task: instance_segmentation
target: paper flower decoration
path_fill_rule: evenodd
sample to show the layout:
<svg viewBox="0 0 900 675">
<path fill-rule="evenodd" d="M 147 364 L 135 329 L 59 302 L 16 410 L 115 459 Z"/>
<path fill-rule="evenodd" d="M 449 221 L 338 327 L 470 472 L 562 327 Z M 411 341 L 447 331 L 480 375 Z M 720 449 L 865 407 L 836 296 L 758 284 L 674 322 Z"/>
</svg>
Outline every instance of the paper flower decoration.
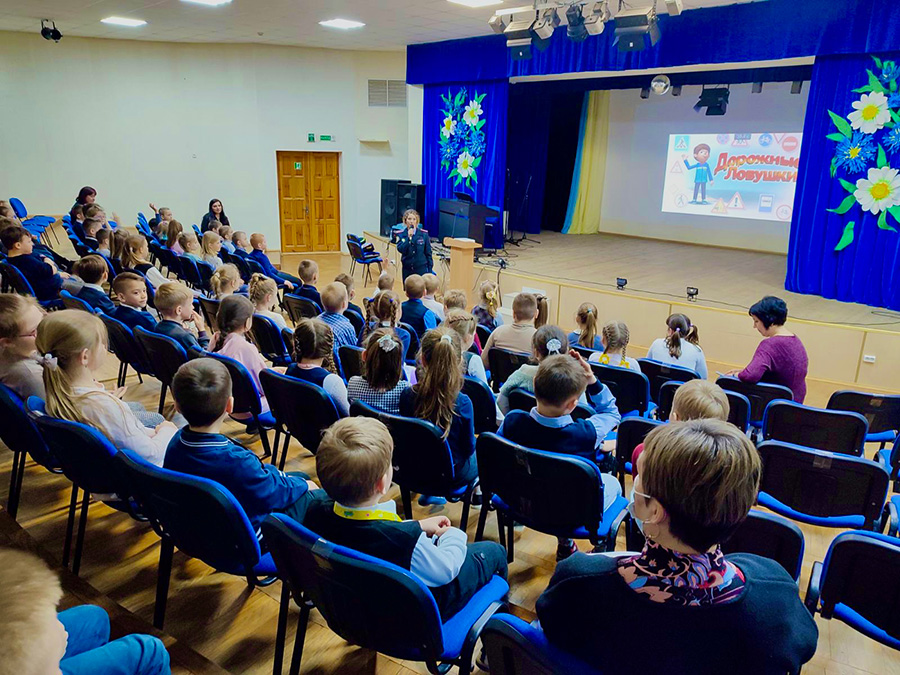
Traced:
<svg viewBox="0 0 900 675">
<path fill-rule="evenodd" d="M 887 97 L 883 92 L 877 91 L 863 94 L 860 100 L 852 103 L 854 110 L 847 117 L 853 129 L 857 129 L 866 134 L 872 134 L 883 128 L 885 124 L 891 120 L 890 110 Z"/>
<path fill-rule="evenodd" d="M 883 168 L 870 168 L 867 178 L 859 179 L 856 183 L 856 190 L 853 195 L 863 210 L 874 214 L 878 214 L 900 204 L 900 171 L 889 167 Z"/>
<path fill-rule="evenodd" d="M 483 111 L 479 102 L 472 99 L 466 107 L 463 116 L 464 121 L 470 126 L 475 126 L 478 122 Z"/>
<path fill-rule="evenodd" d="M 474 170 L 473 164 L 474 159 L 468 151 L 463 151 L 457 159 L 457 168 L 456 168 L 458 175 L 464 179 L 470 178 Z"/>
<path fill-rule="evenodd" d="M 863 172 L 874 157 L 876 150 L 872 136 L 855 131 L 850 139 L 845 139 L 839 143 L 835 155 L 837 167 L 845 169 L 848 173 L 855 174 Z"/>
<path fill-rule="evenodd" d="M 449 116 L 447 116 L 442 122 L 441 133 L 444 138 L 448 138 L 453 135 L 456 131 L 457 124 L 456 120 Z"/>
<path fill-rule="evenodd" d="M 447 94 L 440 96 L 445 107 L 440 111 L 443 116 L 439 146 L 441 167 L 455 187 L 463 184 L 470 189 L 478 179 L 477 170 L 487 149 L 484 129 L 485 124 L 483 104 L 486 94 L 480 94 L 476 91 L 473 97 L 469 98 L 467 88 L 463 87 L 457 90 L 455 94 L 448 90 Z"/>
</svg>

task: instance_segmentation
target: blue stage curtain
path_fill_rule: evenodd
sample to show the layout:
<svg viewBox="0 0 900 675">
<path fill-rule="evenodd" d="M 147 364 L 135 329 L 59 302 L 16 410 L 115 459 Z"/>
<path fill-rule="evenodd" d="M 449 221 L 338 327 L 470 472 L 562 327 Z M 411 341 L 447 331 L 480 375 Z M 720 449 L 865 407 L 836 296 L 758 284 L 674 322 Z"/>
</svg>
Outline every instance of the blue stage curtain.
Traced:
<svg viewBox="0 0 900 675">
<path fill-rule="evenodd" d="M 834 179 L 829 174 L 837 144 L 825 136 L 837 132 L 827 110 L 844 117 L 853 110 L 851 104 L 862 95 L 851 91 L 868 83 L 867 69 L 878 71 L 870 55 L 820 57 L 816 60 L 803 132 L 803 140 L 789 249 L 786 288 L 792 291 L 900 310 L 900 275 L 896 272 L 900 261 L 900 233 L 878 228 L 877 217 L 855 205 L 845 216 L 827 212 L 839 206 L 849 193 L 840 183 L 839 178 L 855 184 L 858 179 L 867 177 L 867 170 L 849 174 L 840 167 Z M 847 224 L 855 221 L 854 240 L 841 251 L 835 251 Z M 900 149 L 887 155 L 888 165 L 900 169 Z M 892 216 L 887 216 L 887 225 L 900 229 Z M 882 57 L 900 61 L 900 52 Z M 876 160 L 872 159 L 866 165 L 875 166 Z"/>
<path fill-rule="evenodd" d="M 467 192 L 478 202 L 503 212 L 505 197 L 508 93 L 508 81 L 429 85 L 424 88 L 423 132 L 423 180 L 426 185 L 426 212 L 423 223 L 433 237 L 438 235 L 439 212 L 438 207 L 440 198 L 453 198 L 455 191 Z M 459 94 L 461 103 L 457 108 L 464 108 L 479 96 L 482 113 L 479 120 L 484 122 L 478 130 L 484 136 L 466 144 L 478 163 L 475 168 L 477 179 L 457 182 L 458 176 L 451 175 L 460 153 L 458 146 L 442 146 L 442 128 L 448 106 L 447 100 L 454 104 Z M 489 248 L 501 248 L 503 244 L 502 217 L 495 226 L 486 229 L 484 247 Z M 455 134 L 467 134 L 472 130 L 463 119 L 458 119 Z"/>
<path fill-rule="evenodd" d="M 554 98 L 543 95 L 543 86 L 530 84 L 511 86 L 509 98 L 508 142 L 507 150 L 509 230 L 517 232 L 535 234 L 541 232 L 546 179 L 551 112 Z"/>
</svg>

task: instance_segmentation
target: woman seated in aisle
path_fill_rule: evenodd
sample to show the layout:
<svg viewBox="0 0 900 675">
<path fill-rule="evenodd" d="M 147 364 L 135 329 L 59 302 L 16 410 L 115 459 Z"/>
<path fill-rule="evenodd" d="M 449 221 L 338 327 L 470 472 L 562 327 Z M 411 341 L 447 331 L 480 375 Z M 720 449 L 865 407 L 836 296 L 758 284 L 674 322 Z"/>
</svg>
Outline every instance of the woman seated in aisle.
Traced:
<svg viewBox="0 0 900 675">
<path fill-rule="evenodd" d="M 334 337 L 331 327 L 320 319 L 302 318 L 297 324 L 294 331 L 294 362 L 287 368 L 286 375 L 300 379 L 323 388 L 334 401 L 340 414 L 344 416 L 349 415 L 349 405 L 347 389 L 343 379 L 338 375 L 334 360 Z"/>
<path fill-rule="evenodd" d="M 611 321 L 604 325 L 601 332 L 604 345 L 602 352 L 590 354 L 589 362 L 625 368 L 637 372 L 641 372 L 639 364 L 637 360 L 626 355 L 627 346 L 630 338 L 630 333 L 627 325 L 620 321 Z"/>
<path fill-rule="evenodd" d="M 575 318 L 578 330 L 570 332 L 568 336 L 568 343 L 572 346 L 578 346 L 597 351 L 603 349 L 603 344 L 600 337 L 597 332 L 598 321 L 598 309 L 593 303 L 585 302 L 580 305 L 576 313 Z"/>
<path fill-rule="evenodd" d="M 808 357 L 804 346 L 799 338 L 784 326 L 788 315 L 788 308 L 783 299 L 773 296 L 766 296 L 750 308 L 749 313 L 753 320 L 753 326 L 765 339 L 760 342 L 750 363 L 742 370 L 736 369 L 728 372 L 727 375 L 735 375 L 742 381 L 751 383 L 764 382 L 784 385 L 792 390 L 794 402 L 803 403 L 806 395 L 806 378 L 808 371 Z"/>
<path fill-rule="evenodd" d="M 203 217 L 201 224 L 201 233 L 204 233 L 210 229 L 211 225 L 217 225 L 230 226 L 230 221 L 226 215 L 221 201 L 217 199 L 212 199 L 209 203 L 208 212 Z"/>
<path fill-rule="evenodd" d="M 347 389 L 349 401 L 358 400 L 369 405 L 392 414 L 399 414 L 399 404 L 401 393 L 410 387 L 409 381 L 403 378 L 403 370 L 404 354 L 402 342 L 390 328 L 379 328 L 371 333 L 366 342 L 366 348 L 362 355 L 363 367 L 363 376 L 351 376 Z"/>
<path fill-rule="evenodd" d="M 628 510 L 648 542 L 641 553 L 623 557 L 577 554 L 560 563 L 535 609 L 549 641 L 611 675 L 634 673 L 750 674 L 795 672 L 815 654 L 818 633 L 815 621 L 800 601 L 796 583 L 778 562 L 747 553 L 724 556 L 720 547 L 746 518 L 758 492 L 761 470 L 759 455 L 750 440 L 734 426 L 718 419 L 670 423 L 653 430 L 647 437 Z"/>
<path fill-rule="evenodd" d="M 77 236 L 84 242 L 85 235 L 82 224 L 85 218 L 83 208 L 96 202 L 97 192 L 94 188 L 85 185 L 79 192 L 74 203 L 72 208 L 69 213 L 70 217 L 70 225 Z"/>
<path fill-rule="evenodd" d="M 701 379 L 706 379 L 708 374 L 706 360 L 699 343 L 699 334 L 697 326 L 692 324 L 689 318 L 683 314 L 677 313 L 669 316 L 666 322 L 667 328 L 667 338 L 659 338 L 653 342 L 648 352 L 647 358 L 655 361 L 684 367 L 696 372 Z"/>
</svg>

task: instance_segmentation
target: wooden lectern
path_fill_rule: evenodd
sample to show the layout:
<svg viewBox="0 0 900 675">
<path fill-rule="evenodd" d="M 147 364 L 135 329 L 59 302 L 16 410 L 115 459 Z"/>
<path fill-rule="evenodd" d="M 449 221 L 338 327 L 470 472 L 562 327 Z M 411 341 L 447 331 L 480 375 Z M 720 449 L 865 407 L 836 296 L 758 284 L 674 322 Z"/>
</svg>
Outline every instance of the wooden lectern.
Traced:
<svg viewBox="0 0 900 675">
<path fill-rule="evenodd" d="M 472 295 L 472 288 L 474 281 L 474 251 L 483 247 L 477 241 L 446 237 L 442 243 L 451 250 L 450 263 L 450 287 L 463 289 L 469 297 L 471 305 L 475 303 Z"/>
</svg>

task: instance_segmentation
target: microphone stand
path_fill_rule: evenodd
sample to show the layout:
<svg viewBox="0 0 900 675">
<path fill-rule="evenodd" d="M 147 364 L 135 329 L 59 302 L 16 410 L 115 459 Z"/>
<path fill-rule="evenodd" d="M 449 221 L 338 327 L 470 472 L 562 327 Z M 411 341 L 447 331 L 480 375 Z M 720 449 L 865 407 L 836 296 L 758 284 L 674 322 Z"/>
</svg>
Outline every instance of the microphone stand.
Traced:
<svg viewBox="0 0 900 675">
<path fill-rule="evenodd" d="M 526 213 L 530 195 L 530 186 L 534 175 L 529 175 L 529 177 L 522 203 L 520 206 L 517 216 L 517 220 L 521 220 L 523 211 Z M 530 243 L 540 244 L 540 241 L 528 238 L 527 233 L 523 230 L 519 230 L 522 232 L 522 236 L 517 239 L 511 235 L 507 242 L 514 245 L 519 246 L 526 241 Z M 510 232 L 514 231 L 511 227 Z"/>
</svg>

